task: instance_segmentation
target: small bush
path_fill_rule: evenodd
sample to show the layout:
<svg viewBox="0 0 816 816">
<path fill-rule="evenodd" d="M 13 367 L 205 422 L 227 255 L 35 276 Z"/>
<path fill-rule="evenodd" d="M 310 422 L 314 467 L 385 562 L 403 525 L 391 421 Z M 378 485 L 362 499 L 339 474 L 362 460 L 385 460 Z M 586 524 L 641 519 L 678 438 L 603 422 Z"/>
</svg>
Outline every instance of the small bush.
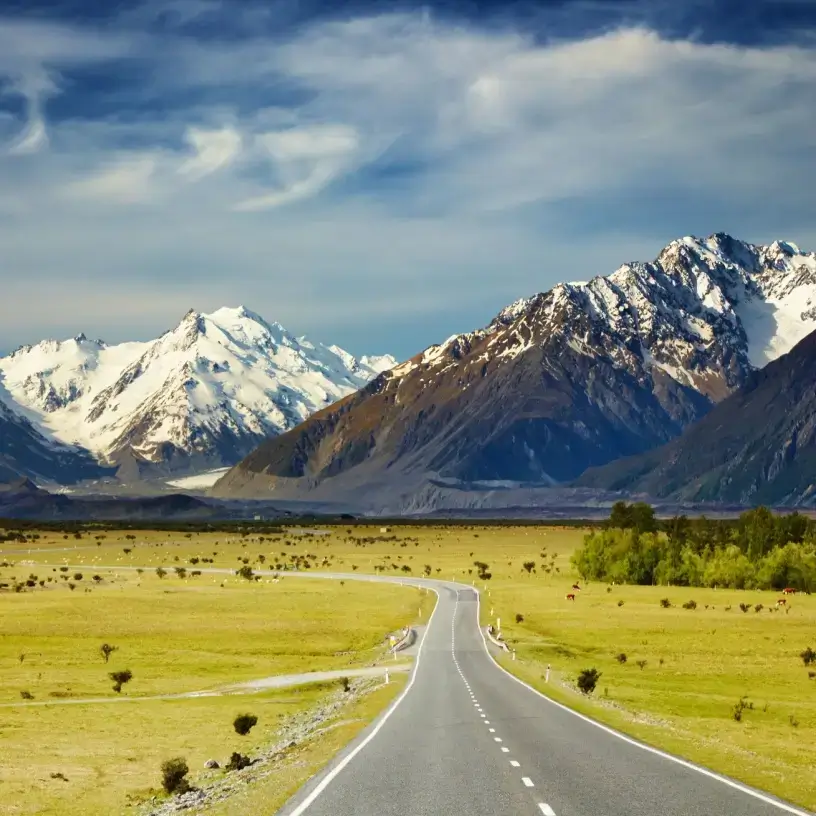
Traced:
<svg viewBox="0 0 816 816">
<path fill-rule="evenodd" d="M 816 678 L 816 671 L 808 671 L 808 677 L 809 679 L 813 679 Z"/>
<path fill-rule="evenodd" d="M 189 772 L 189 768 L 185 759 L 181 757 L 167 760 L 161 764 L 162 782 L 162 786 L 167 794 L 179 793 L 178 794 L 187 792 L 190 788 L 189 783 L 185 777 Z"/>
<path fill-rule="evenodd" d="M 577 679 L 577 684 L 582 693 L 589 695 L 594 692 L 597 683 L 601 675 L 594 667 L 590 669 L 585 669 L 580 672 Z"/>
<path fill-rule="evenodd" d="M 624 653 L 619 653 L 615 658 L 619 664 L 625 664 L 627 661 L 627 655 Z"/>
<path fill-rule="evenodd" d="M 520 614 L 521 613 L 516 613 L 515 618 L 516 623 L 519 624 L 523 622 L 524 620 L 524 615 Z"/>
<path fill-rule="evenodd" d="M 254 573 L 251 567 L 247 565 L 243 565 L 239 570 L 236 570 L 236 575 L 247 580 L 253 580 L 254 576 Z"/>
<path fill-rule="evenodd" d="M 761 612 L 764 607 L 762 603 L 757 603 L 754 607 L 755 612 L 757 613 Z"/>
<path fill-rule="evenodd" d="M 670 608 L 672 604 L 671 605 L 671 601 L 667 598 L 664 598 L 660 600 L 660 606 L 663 608 Z"/>
<path fill-rule="evenodd" d="M 351 691 L 350 681 L 349 678 L 344 676 L 339 681 L 343 688 L 343 691 L 347 693 Z"/>
<path fill-rule="evenodd" d="M 804 651 L 799 654 L 803 662 L 806 666 L 816 663 L 816 653 L 811 647 L 807 647 Z"/>
<path fill-rule="evenodd" d="M 73 575 L 73 579 L 76 581 L 81 581 L 83 578 L 83 574 L 79 572 L 78 572 Z"/>
<path fill-rule="evenodd" d="M 695 610 L 697 607 L 697 603 L 693 600 L 689 600 L 683 604 L 683 608 L 689 610 Z"/>
<path fill-rule="evenodd" d="M 224 768 L 228 771 L 236 771 L 247 767 L 252 764 L 251 760 L 247 757 L 237 752 L 233 752 L 228 763 Z"/>
<path fill-rule="evenodd" d="M 624 601 L 622 600 L 618 600 L 617 602 L 617 606 L 620 607 L 621 607 L 624 605 Z"/>
<path fill-rule="evenodd" d="M 161 567 L 157 567 L 155 571 L 156 575 L 161 579 L 162 579 L 166 576 L 167 572 L 166 570 L 165 570 Z"/>
<path fill-rule="evenodd" d="M 132 673 L 129 669 L 109 673 L 109 678 L 114 682 L 113 689 L 116 693 L 120 693 L 123 685 L 129 682 L 132 678 Z"/>
<path fill-rule="evenodd" d="M 30 700 L 34 699 L 33 695 L 28 691 L 26 690 L 21 690 L 20 693 L 21 698 L 25 700 Z"/>
<path fill-rule="evenodd" d="M 789 722 L 791 726 L 795 728 L 799 726 L 799 722 L 796 718 L 795 715 L 791 714 L 790 716 L 789 714 Z"/>
<path fill-rule="evenodd" d="M 746 698 L 744 696 L 736 703 L 733 709 L 732 714 L 733 719 L 738 722 L 741 722 L 743 713 L 749 706 Z"/>
<path fill-rule="evenodd" d="M 233 723 L 234 730 L 241 736 L 248 734 L 253 727 L 257 724 L 258 720 L 257 716 L 249 714 L 239 714 L 235 719 Z"/>
<path fill-rule="evenodd" d="M 740 603 L 739 606 L 740 610 L 744 613 L 745 613 L 750 609 L 750 605 L 746 603 Z"/>
<path fill-rule="evenodd" d="M 114 652 L 119 648 L 107 643 L 101 645 L 99 650 L 103 657 L 105 663 L 108 663 L 110 655 Z"/>
<path fill-rule="evenodd" d="M 641 660 L 636 661 L 636 665 L 642 670 L 644 669 L 648 662 L 644 659 L 639 659 Z"/>
</svg>

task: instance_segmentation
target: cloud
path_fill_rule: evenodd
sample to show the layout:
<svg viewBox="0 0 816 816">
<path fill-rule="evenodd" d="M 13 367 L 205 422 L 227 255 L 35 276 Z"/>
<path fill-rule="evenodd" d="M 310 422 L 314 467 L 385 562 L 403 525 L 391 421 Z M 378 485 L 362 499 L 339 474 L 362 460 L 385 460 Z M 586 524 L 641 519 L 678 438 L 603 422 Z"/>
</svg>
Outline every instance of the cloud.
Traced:
<svg viewBox="0 0 816 816">
<path fill-rule="evenodd" d="M 320 125 L 260 134 L 256 138 L 256 143 L 269 154 L 284 185 L 281 189 L 248 198 L 234 205 L 235 211 L 253 211 L 272 208 L 315 195 L 343 172 L 349 169 L 360 145 L 358 135 L 353 128 L 341 125 Z"/>
<path fill-rule="evenodd" d="M 460 18 L 404 13 L 283 24 L 286 3 L 259 6 L 155 0 L 132 14 L 111 15 L 103 24 L 0 20 L 0 82 L 6 81 L 0 134 L 17 152 L 0 157 L 0 285 L 22 305 L 0 323 L 0 346 L 47 334 L 55 316 L 35 307 L 38 291 L 61 292 L 56 282 L 71 281 L 70 307 L 84 324 L 103 312 L 116 340 L 117 314 L 128 315 L 120 330 L 132 335 L 137 318 L 127 303 L 141 303 L 146 337 L 185 309 L 244 301 L 261 314 L 334 343 L 352 337 L 358 353 L 385 350 L 408 354 L 427 343 L 484 322 L 505 303 L 558 282 L 610 271 L 626 260 L 649 258 L 676 235 L 725 229 L 752 241 L 786 238 L 816 250 L 816 203 L 804 175 L 816 162 L 816 42 L 804 37 L 771 46 L 668 36 L 644 24 L 580 32 L 577 26 L 484 25 Z"/>
<path fill-rule="evenodd" d="M 198 180 L 230 164 L 240 152 L 242 145 L 242 138 L 240 133 L 232 127 L 225 127 L 218 130 L 208 130 L 192 127 L 187 131 L 186 140 L 193 151 L 193 155 L 181 163 L 177 171 L 191 180 Z"/>
<path fill-rule="evenodd" d="M 132 204 L 146 202 L 151 198 L 153 191 L 152 183 L 157 169 L 157 159 L 150 155 L 133 155 L 120 157 L 107 166 L 100 169 L 90 176 L 81 180 L 68 183 L 63 189 L 63 193 L 67 198 L 96 200 L 109 203 Z"/>
</svg>

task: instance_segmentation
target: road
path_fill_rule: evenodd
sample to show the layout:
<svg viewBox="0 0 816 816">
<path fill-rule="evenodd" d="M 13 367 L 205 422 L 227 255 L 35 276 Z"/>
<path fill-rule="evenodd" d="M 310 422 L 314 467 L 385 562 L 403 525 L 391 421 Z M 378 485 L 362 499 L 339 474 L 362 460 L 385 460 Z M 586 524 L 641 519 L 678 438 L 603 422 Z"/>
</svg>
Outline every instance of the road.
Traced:
<svg viewBox="0 0 816 816">
<path fill-rule="evenodd" d="M 624 736 L 546 698 L 503 670 L 491 657 L 479 626 L 479 594 L 467 585 L 428 579 L 405 579 L 355 574 L 286 572 L 282 576 L 315 579 L 337 579 L 397 583 L 434 589 L 439 600 L 425 629 L 408 685 L 397 701 L 278 811 L 280 816 L 432 816 L 459 814 L 470 816 L 776 816 L 785 813 L 809 816 L 813 814 Z M 210 568 L 207 573 L 232 574 L 229 570 Z M 99 569 L 127 570 L 132 568 L 95 566 Z M 268 577 L 272 571 L 255 571 Z"/>
<path fill-rule="evenodd" d="M 550 701 L 506 673 L 490 657 L 478 624 L 478 595 L 472 588 L 416 579 L 417 585 L 436 586 L 440 599 L 425 632 L 410 685 L 392 707 L 278 812 L 284 816 L 435 816 L 439 814 L 581 816 L 768 816 L 781 813 L 808 814 L 800 809 L 642 745 Z"/>
</svg>

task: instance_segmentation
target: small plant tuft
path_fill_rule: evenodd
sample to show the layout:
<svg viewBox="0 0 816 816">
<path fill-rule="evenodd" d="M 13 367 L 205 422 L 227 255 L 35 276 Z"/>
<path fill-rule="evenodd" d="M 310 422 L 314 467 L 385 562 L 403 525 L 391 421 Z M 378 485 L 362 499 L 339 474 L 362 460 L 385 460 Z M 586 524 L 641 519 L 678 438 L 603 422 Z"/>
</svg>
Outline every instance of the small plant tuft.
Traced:
<svg viewBox="0 0 816 816">
<path fill-rule="evenodd" d="M 225 771 L 237 771 L 247 767 L 253 763 L 248 757 L 237 752 L 233 752 L 228 763 L 225 767 Z"/>
<path fill-rule="evenodd" d="M 113 689 L 116 693 L 120 693 L 122 689 L 122 686 L 129 682 L 132 678 L 132 672 L 128 669 L 124 670 L 109 673 L 109 678 L 114 682 Z"/>
<path fill-rule="evenodd" d="M 697 607 L 697 603 L 693 599 L 688 601 L 683 604 L 683 608 L 689 610 L 695 610 Z"/>
<path fill-rule="evenodd" d="M 622 652 L 617 655 L 615 659 L 616 659 L 619 664 L 625 664 L 627 661 L 627 654 Z"/>
<path fill-rule="evenodd" d="M 644 669 L 648 662 L 644 659 L 639 659 L 641 660 L 636 661 L 636 665 L 642 670 Z"/>
<path fill-rule="evenodd" d="M 519 613 L 516 613 L 515 618 L 516 623 L 518 624 L 523 623 L 524 619 L 524 615 Z"/>
<path fill-rule="evenodd" d="M 102 655 L 105 663 L 108 663 L 110 655 L 114 652 L 118 650 L 118 647 L 107 643 L 103 643 L 100 647 L 99 651 Z"/>
<path fill-rule="evenodd" d="M 664 598 L 660 600 L 660 604 L 661 608 L 670 608 L 672 605 L 670 599 L 666 598 Z"/>
<path fill-rule="evenodd" d="M 807 666 L 816 663 L 816 653 L 811 647 L 807 647 L 804 651 L 800 653 L 800 657 L 806 667 Z"/>
</svg>

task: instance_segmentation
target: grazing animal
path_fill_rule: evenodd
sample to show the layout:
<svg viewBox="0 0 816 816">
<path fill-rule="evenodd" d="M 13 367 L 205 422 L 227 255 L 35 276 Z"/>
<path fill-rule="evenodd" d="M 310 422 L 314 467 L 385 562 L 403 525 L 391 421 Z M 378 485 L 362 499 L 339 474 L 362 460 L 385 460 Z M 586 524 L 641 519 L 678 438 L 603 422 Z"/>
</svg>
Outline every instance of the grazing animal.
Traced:
<svg viewBox="0 0 816 816">
<path fill-rule="evenodd" d="M 580 591 L 581 589 L 581 588 L 578 584 L 574 584 L 572 587 L 573 590 Z"/>
<path fill-rule="evenodd" d="M 574 594 L 571 593 L 566 595 L 566 600 L 574 601 L 575 599 L 575 594 Z"/>
<path fill-rule="evenodd" d="M 797 590 L 794 588 L 785 588 L 781 591 L 783 595 L 792 595 L 796 594 Z"/>
<path fill-rule="evenodd" d="M 779 606 L 786 606 L 787 604 L 787 599 L 783 598 L 777 601 L 776 605 Z"/>
</svg>

